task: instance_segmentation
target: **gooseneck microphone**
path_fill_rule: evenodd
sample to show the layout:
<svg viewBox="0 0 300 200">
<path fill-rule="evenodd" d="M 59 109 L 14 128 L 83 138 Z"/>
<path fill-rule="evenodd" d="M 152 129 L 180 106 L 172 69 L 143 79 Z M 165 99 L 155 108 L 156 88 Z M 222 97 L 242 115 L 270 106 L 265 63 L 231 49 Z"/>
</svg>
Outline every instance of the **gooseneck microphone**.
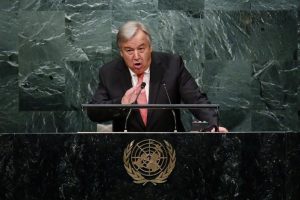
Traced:
<svg viewBox="0 0 300 200">
<path fill-rule="evenodd" d="M 133 104 L 137 104 L 137 100 L 142 90 L 145 88 L 146 84 L 147 83 L 143 82 L 141 84 L 141 89 L 138 94 Z"/>
<path fill-rule="evenodd" d="M 177 132 L 177 124 L 176 115 L 174 109 L 171 110 L 173 115 L 174 121 L 174 132 Z M 164 82 L 162 82 L 162 84 L 164 88 L 166 94 L 170 105 L 171 103 L 172 105 L 170 98 L 166 87 L 166 83 Z"/>
<path fill-rule="evenodd" d="M 129 117 L 132 111 L 132 108 L 130 108 L 126 116 L 125 123 L 124 132 L 127 132 L 127 125 Z M 142 82 L 141 87 L 141 89 L 138 93 L 135 100 L 132 104 L 137 104 L 137 100 L 139 96 L 140 95 L 142 90 L 145 88 L 146 84 L 145 82 Z"/>
</svg>

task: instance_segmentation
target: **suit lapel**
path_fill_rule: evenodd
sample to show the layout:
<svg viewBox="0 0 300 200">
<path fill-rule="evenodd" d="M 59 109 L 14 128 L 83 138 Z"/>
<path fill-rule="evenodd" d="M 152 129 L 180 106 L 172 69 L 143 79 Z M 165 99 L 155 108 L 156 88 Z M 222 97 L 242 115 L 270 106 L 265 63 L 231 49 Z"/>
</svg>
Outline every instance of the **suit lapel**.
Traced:
<svg viewBox="0 0 300 200">
<path fill-rule="evenodd" d="M 164 72 L 163 68 L 159 65 L 156 65 L 152 64 L 150 70 L 150 79 L 149 96 L 149 104 L 153 104 L 157 102 L 156 101 L 158 94 L 160 88 L 162 83 L 162 78 L 164 74 Z"/>
<path fill-rule="evenodd" d="M 150 77 L 149 94 L 149 98 L 148 103 L 150 104 L 154 104 L 156 103 L 160 88 L 162 83 L 162 79 L 164 74 L 164 69 L 161 65 L 160 60 L 154 59 L 154 57 L 152 57 L 152 62 L 150 68 Z M 148 110 L 147 125 L 150 121 L 151 123 L 151 118 L 153 111 L 154 110 L 150 109 Z"/>
<path fill-rule="evenodd" d="M 120 73 L 118 77 L 120 78 L 120 81 L 122 85 L 123 90 L 123 94 L 125 94 L 125 93 L 128 89 L 132 87 L 131 76 L 128 68 L 123 60 L 122 59 L 122 63 L 118 68 L 118 72 Z"/>
</svg>

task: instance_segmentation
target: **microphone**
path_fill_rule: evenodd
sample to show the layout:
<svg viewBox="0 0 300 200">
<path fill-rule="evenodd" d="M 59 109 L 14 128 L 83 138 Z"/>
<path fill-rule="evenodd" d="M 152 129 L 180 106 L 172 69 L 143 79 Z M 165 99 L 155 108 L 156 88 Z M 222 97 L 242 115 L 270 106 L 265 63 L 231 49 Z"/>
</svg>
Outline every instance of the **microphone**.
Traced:
<svg viewBox="0 0 300 200">
<path fill-rule="evenodd" d="M 174 109 L 172 109 L 172 112 L 174 120 L 174 132 L 177 132 L 177 124 L 176 115 Z M 162 84 L 164 88 L 166 94 L 170 105 L 171 104 L 172 104 L 170 99 L 166 86 L 166 84 L 163 80 Z"/>
<path fill-rule="evenodd" d="M 125 123 L 124 132 L 127 132 L 127 125 L 129 117 L 132 111 L 132 108 L 130 108 L 129 111 L 126 116 Z M 137 100 L 139 96 L 140 95 L 142 90 L 145 88 L 146 84 L 145 82 L 142 82 L 141 87 L 141 89 L 137 95 L 135 101 L 131 104 L 137 104 Z"/>
<path fill-rule="evenodd" d="M 142 90 L 145 88 L 146 84 L 147 83 L 143 82 L 141 84 L 141 89 L 138 94 L 134 102 L 134 104 L 137 104 L 137 100 Z"/>
</svg>

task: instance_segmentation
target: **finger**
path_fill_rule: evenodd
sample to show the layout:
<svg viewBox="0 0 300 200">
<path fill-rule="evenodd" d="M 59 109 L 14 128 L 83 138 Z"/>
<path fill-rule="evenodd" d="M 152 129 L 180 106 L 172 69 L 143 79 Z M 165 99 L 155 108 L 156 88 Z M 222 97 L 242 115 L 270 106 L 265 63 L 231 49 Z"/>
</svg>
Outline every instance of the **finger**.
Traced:
<svg viewBox="0 0 300 200">
<path fill-rule="evenodd" d="M 133 87 L 129 89 L 125 92 L 125 95 L 129 96 L 129 95 L 133 94 L 136 88 L 134 87 Z"/>
<path fill-rule="evenodd" d="M 137 87 L 133 87 L 129 89 L 128 89 L 123 96 L 121 102 L 123 104 L 128 104 L 132 103 L 132 100 L 130 99 L 134 98 L 132 96 L 134 95 L 136 88 Z"/>
<path fill-rule="evenodd" d="M 224 127 L 219 127 L 219 132 L 227 133 L 229 131 Z"/>
<path fill-rule="evenodd" d="M 137 100 L 138 96 L 141 91 L 141 88 L 136 88 L 132 94 L 130 98 L 131 103 L 135 102 Z"/>
</svg>

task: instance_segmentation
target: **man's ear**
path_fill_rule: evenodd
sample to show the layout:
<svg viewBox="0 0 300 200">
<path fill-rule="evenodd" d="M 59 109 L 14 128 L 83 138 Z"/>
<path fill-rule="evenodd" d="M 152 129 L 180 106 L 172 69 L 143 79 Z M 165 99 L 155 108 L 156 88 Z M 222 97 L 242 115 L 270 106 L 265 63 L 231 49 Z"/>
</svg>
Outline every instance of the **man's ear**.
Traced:
<svg viewBox="0 0 300 200">
<path fill-rule="evenodd" d="M 123 57 L 123 54 L 121 50 L 119 50 L 120 56 Z"/>
</svg>

